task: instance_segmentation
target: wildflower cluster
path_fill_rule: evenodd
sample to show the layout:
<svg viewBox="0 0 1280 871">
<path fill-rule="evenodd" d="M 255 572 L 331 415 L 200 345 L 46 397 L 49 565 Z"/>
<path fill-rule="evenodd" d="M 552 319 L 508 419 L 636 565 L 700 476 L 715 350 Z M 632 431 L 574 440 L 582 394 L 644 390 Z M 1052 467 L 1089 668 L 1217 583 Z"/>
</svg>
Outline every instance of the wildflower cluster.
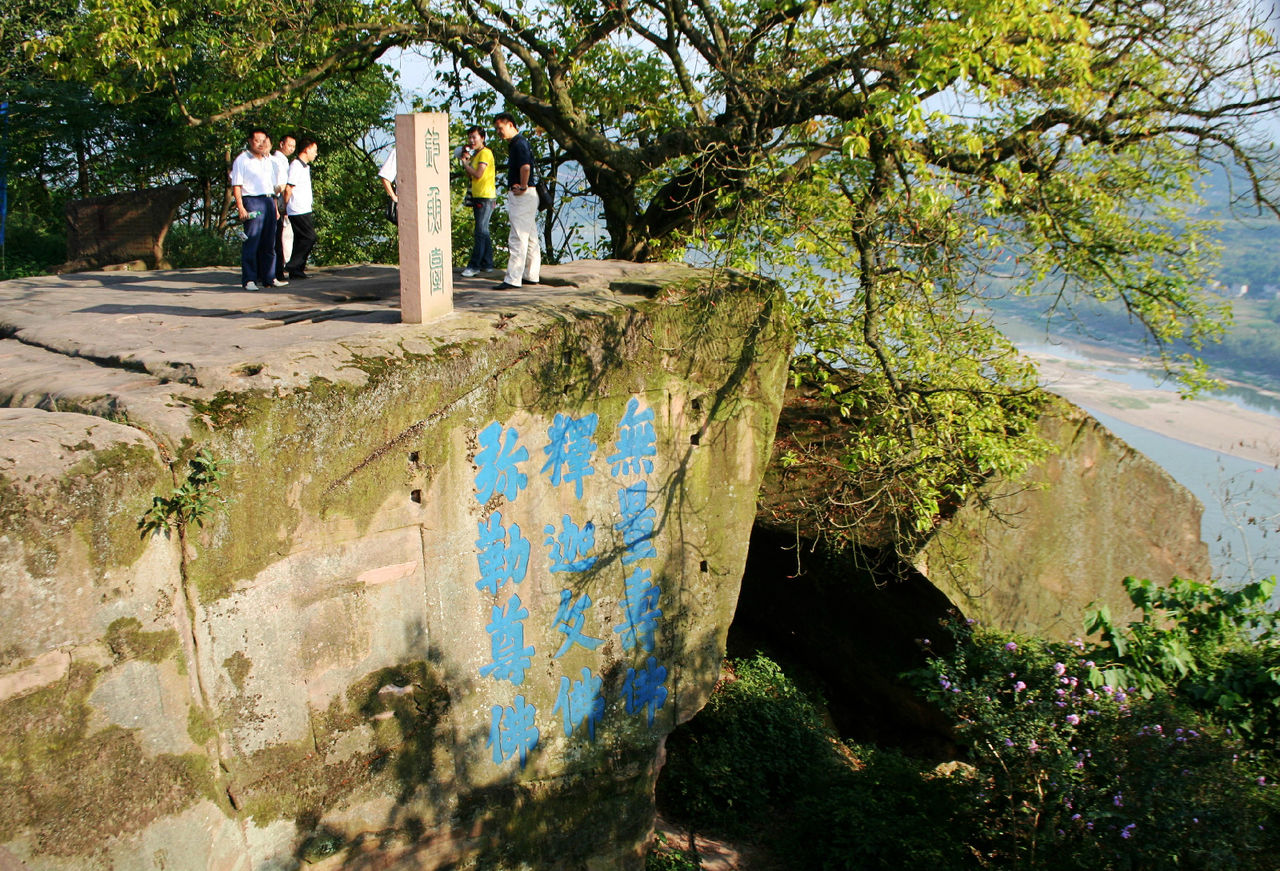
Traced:
<svg viewBox="0 0 1280 871">
<path fill-rule="evenodd" d="M 973 848 L 995 863 L 1034 867 L 1210 867 L 1226 848 L 1242 868 L 1276 850 L 1278 801 L 1263 776 L 1241 761 L 1238 741 L 1164 695 L 1145 697 L 1133 687 L 1112 687 L 1094 660 L 1097 651 L 1081 643 L 1058 644 L 966 627 L 953 654 L 933 659 L 923 678 L 928 694 L 953 721 L 956 739 L 980 774 L 972 780 L 974 831 L 991 833 L 989 839 Z"/>
</svg>

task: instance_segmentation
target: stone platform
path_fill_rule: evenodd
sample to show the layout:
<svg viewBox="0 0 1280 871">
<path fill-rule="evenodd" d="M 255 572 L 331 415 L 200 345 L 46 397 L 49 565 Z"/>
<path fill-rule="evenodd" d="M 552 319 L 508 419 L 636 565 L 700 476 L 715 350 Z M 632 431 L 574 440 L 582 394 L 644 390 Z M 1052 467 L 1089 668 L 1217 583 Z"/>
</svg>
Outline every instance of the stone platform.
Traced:
<svg viewBox="0 0 1280 871">
<path fill-rule="evenodd" d="M 141 272 L 100 272 L 38 277 L 0 282 L 0 406 L 76 411 L 137 422 L 168 441 L 187 435 L 190 412 L 177 397 L 208 398 L 224 390 L 296 388 L 316 378 L 361 382 L 365 374 L 349 365 L 354 355 L 378 355 L 402 347 L 416 352 L 493 335 L 495 331 L 535 329 L 550 322 L 600 314 L 626 301 L 654 295 L 667 280 L 690 274 L 680 265 L 644 265 L 621 261 L 585 261 L 543 268 L 543 284 L 499 292 L 500 271 L 487 278 L 454 276 L 454 313 L 424 325 L 400 324 L 398 268 L 372 265 L 316 270 L 309 280 L 250 293 L 239 287 L 237 270 L 219 268 Z"/>
</svg>

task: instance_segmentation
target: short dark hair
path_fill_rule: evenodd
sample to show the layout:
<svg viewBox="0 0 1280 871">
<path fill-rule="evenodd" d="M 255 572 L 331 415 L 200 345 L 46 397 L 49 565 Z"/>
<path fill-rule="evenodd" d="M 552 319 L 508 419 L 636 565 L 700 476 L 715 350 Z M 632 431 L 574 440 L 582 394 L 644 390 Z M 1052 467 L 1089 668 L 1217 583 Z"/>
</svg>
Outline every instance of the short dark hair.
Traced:
<svg viewBox="0 0 1280 871">
<path fill-rule="evenodd" d="M 276 142 L 283 143 L 285 139 L 292 138 L 297 142 L 299 141 L 297 136 L 291 132 L 284 132 L 279 135 Z"/>
<path fill-rule="evenodd" d="M 518 127 L 516 120 L 512 115 L 506 112 L 502 112 L 494 116 L 494 123 L 496 124 L 504 121 Z"/>
<path fill-rule="evenodd" d="M 466 130 L 466 135 L 469 135 L 474 132 L 478 134 L 482 140 L 486 140 L 486 132 L 479 126 L 473 125 Z"/>
<path fill-rule="evenodd" d="M 297 151 L 299 154 L 307 150 L 312 145 L 318 144 L 316 140 L 311 138 L 304 138 L 297 141 Z"/>
<path fill-rule="evenodd" d="M 261 133 L 269 139 L 270 137 L 267 131 L 263 128 L 259 127 L 255 127 L 249 131 L 246 137 L 246 141 L 251 141 L 256 134 Z"/>
</svg>

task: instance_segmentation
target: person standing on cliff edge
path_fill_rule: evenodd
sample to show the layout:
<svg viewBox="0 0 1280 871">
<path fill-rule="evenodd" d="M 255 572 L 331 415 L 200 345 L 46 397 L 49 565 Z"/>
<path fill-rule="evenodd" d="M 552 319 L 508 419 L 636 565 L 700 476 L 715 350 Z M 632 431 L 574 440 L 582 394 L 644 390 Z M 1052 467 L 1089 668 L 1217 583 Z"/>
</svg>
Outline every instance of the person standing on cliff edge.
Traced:
<svg viewBox="0 0 1280 871">
<path fill-rule="evenodd" d="M 485 145 L 485 134 L 479 126 L 473 126 L 467 130 L 468 143 L 459 160 L 471 180 L 470 189 L 475 222 L 472 253 L 467 267 L 460 273 L 464 277 L 471 277 L 493 269 L 493 248 L 489 227 L 496 200 L 496 174 L 492 151 Z"/>
<path fill-rule="evenodd" d="M 313 139 L 303 139 L 300 144 L 297 157 L 290 166 L 285 194 L 287 214 L 293 225 L 295 238 L 290 259 L 281 269 L 287 270 L 290 280 L 304 280 L 309 278 L 305 270 L 307 259 L 316 242 L 313 218 L 313 193 L 311 175 L 311 166 L 318 154 L 318 145 Z"/>
<path fill-rule="evenodd" d="M 273 277 L 277 283 L 285 283 L 285 264 L 291 253 L 293 238 L 292 230 L 284 203 L 290 161 L 297 148 L 297 138 L 291 133 L 285 132 L 280 136 L 277 149 L 271 156 L 276 168 L 275 192 L 278 196 L 277 211 L 277 227 L 275 236 L 276 256 L 276 273 Z"/>
<path fill-rule="evenodd" d="M 275 200 L 276 168 L 270 157 L 271 140 L 265 130 L 256 127 L 249 133 L 246 149 L 233 162 L 230 178 L 234 200 L 245 237 L 242 247 L 241 268 L 241 285 L 246 290 L 255 291 L 262 287 L 274 286 L 276 261 L 275 234 L 277 219 L 277 205 Z"/>
<path fill-rule="evenodd" d="M 501 113 L 494 117 L 495 131 L 508 145 L 507 181 L 508 185 L 507 210 L 510 228 L 508 244 L 508 265 L 504 280 L 495 287 L 501 290 L 518 288 L 525 284 L 536 285 L 540 283 L 541 254 L 536 225 L 538 206 L 538 195 L 533 186 L 533 162 L 531 149 L 525 137 L 519 133 L 513 115 Z"/>
</svg>

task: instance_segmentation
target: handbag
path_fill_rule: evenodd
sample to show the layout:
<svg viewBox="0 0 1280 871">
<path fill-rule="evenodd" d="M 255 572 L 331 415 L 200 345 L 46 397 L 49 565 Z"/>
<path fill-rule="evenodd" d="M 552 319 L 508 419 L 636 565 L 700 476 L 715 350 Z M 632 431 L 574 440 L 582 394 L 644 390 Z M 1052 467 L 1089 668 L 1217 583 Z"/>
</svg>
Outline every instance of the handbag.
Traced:
<svg viewBox="0 0 1280 871">
<path fill-rule="evenodd" d="M 394 200 L 388 199 L 385 208 L 385 216 L 388 221 L 394 225 L 398 223 L 398 203 Z"/>
<path fill-rule="evenodd" d="M 466 193 L 462 202 L 462 206 L 465 208 L 470 207 L 474 208 L 476 204 L 472 194 L 470 192 Z"/>
<path fill-rule="evenodd" d="M 538 210 L 543 211 L 548 209 L 553 205 L 553 200 L 547 184 L 544 180 L 539 180 L 535 186 L 538 198 Z"/>
</svg>

